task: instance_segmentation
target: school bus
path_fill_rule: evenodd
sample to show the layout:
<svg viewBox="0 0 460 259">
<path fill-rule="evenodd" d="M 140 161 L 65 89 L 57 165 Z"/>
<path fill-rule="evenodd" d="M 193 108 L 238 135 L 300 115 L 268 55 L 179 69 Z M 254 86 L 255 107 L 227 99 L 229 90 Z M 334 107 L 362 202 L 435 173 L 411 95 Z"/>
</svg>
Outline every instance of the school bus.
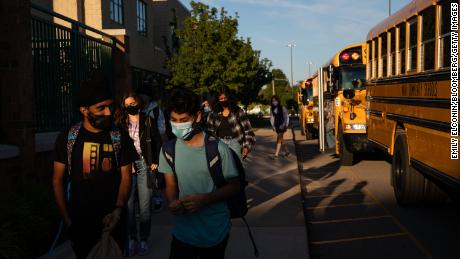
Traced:
<svg viewBox="0 0 460 259">
<path fill-rule="evenodd" d="M 300 83 L 298 99 L 300 118 L 301 133 L 306 136 L 306 140 L 312 139 L 316 137 L 318 133 L 318 125 L 317 127 L 318 119 L 317 96 L 317 84 L 315 80 L 318 76 L 314 76 L 307 79 Z M 316 102 L 315 99 L 314 92 L 314 87 L 316 87 Z"/>
<path fill-rule="evenodd" d="M 325 64 L 324 68 L 327 74 L 329 83 L 329 88 L 334 99 L 334 122 L 335 152 L 340 158 L 340 165 L 349 166 L 353 165 L 354 158 L 357 153 L 370 151 L 367 139 L 366 108 L 366 95 L 365 80 L 367 56 L 367 46 L 364 42 L 348 46 L 337 52 L 329 62 Z"/>
<path fill-rule="evenodd" d="M 391 174 L 395 197 L 400 205 L 413 205 L 423 203 L 437 203 L 447 200 L 443 189 L 456 196 L 460 187 L 460 160 L 451 159 L 450 110 L 450 3 L 456 1 L 415 0 L 371 29 L 367 36 L 367 44 L 369 51 L 366 74 L 368 103 L 368 140 L 392 156 Z"/>
</svg>

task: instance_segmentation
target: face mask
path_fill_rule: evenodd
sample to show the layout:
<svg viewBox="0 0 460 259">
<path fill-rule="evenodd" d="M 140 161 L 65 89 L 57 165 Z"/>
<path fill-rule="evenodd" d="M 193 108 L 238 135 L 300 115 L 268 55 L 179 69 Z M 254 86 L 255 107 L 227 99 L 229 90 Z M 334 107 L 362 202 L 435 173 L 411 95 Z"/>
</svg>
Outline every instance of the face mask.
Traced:
<svg viewBox="0 0 460 259">
<path fill-rule="evenodd" d="M 203 109 L 205 113 L 209 113 L 211 111 L 210 107 L 204 107 Z"/>
<path fill-rule="evenodd" d="M 172 131 L 175 136 L 179 139 L 183 139 L 187 137 L 193 130 L 193 122 L 177 123 L 171 122 Z"/>
<path fill-rule="evenodd" d="M 134 106 L 129 106 L 125 108 L 127 113 L 130 115 L 137 115 L 139 113 L 140 109 L 140 105 L 136 105 Z"/>
<path fill-rule="evenodd" d="M 102 130 L 110 130 L 112 127 L 112 116 L 110 115 L 94 115 L 94 114 L 90 112 L 88 115 L 88 119 L 90 123 L 94 128 Z"/>
<path fill-rule="evenodd" d="M 278 102 L 277 101 L 273 101 L 272 104 L 273 106 L 277 106 L 278 104 Z"/>
<path fill-rule="evenodd" d="M 229 106 L 229 102 L 227 101 L 219 101 L 222 107 L 227 108 Z"/>
</svg>

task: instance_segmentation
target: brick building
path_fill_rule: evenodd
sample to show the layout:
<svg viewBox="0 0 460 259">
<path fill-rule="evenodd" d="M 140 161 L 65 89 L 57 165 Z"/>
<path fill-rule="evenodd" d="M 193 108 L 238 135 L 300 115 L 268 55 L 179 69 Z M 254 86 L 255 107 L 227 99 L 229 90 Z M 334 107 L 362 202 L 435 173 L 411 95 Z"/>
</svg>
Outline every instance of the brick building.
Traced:
<svg viewBox="0 0 460 259">
<path fill-rule="evenodd" d="M 72 87 L 78 85 L 76 80 L 63 86 L 59 80 L 68 75 L 54 69 L 62 69 L 58 63 L 49 68 L 46 75 L 41 75 L 42 70 L 38 70 L 37 60 L 32 53 L 42 53 L 41 49 L 35 52 L 33 45 L 41 47 L 50 43 L 36 37 L 36 30 L 46 34 L 54 40 L 54 47 L 58 49 L 56 53 L 49 53 L 41 62 L 49 62 L 48 58 L 56 55 L 60 59 L 65 58 L 69 49 L 74 48 L 72 35 L 87 35 L 89 39 L 114 49 L 109 52 L 111 61 L 109 65 L 113 77 L 114 87 L 117 92 L 131 88 L 136 89 L 148 83 L 153 91 L 161 90 L 169 71 L 163 66 L 169 52 L 175 49 L 172 26 L 176 21 L 178 25 L 191 13 L 177 0 L 16 0 L 14 1 L 0 1 L 0 19 L 2 23 L 0 43 L 0 89 L 1 93 L 0 106 L 0 169 L 1 187 L 14 183 L 18 183 L 42 171 L 48 178 L 52 159 L 51 153 L 59 124 L 69 124 L 65 122 L 47 127 L 40 127 L 44 116 L 51 115 L 60 120 L 59 114 L 39 113 L 41 103 L 52 105 L 50 109 L 62 105 L 55 95 L 58 91 L 61 97 Z M 37 79 L 48 77 L 48 81 L 54 84 L 52 88 L 38 90 Z M 41 27 L 34 28 L 34 17 L 43 21 Z M 41 8 L 58 14 L 51 16 L 37 9 Z M 95 52 L 87 55 L 97 56 L 101 52 Z"/>
</svg>

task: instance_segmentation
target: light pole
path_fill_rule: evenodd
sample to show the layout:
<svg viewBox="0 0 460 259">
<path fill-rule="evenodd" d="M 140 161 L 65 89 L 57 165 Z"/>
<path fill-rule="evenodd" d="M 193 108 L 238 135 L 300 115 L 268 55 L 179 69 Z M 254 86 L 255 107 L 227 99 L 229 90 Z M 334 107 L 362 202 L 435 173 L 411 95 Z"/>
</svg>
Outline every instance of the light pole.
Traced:
<svg viewBox="0 0 460 259">
<path fill-rule="evenodd" d="M 391 0 L 389 0 L 389 16 L 391 16 Z"/>
<path fill-rule="evenodd" d="M 291 72 L 291 87 L 293 87 L 293 68 L 292 53 L 292 49 L 297 46 L 296 45 L 295 43 L 290 43 L 286 46 L 290 48 L 290 56 Z"/>
<path fill-rule="evenodd" d="M 310 67 L 313 63 L 311 62 L 313 61 L 307 61 L 308 69 L 308 77 L 310 77 L 311 76 Z"/>
</svg>

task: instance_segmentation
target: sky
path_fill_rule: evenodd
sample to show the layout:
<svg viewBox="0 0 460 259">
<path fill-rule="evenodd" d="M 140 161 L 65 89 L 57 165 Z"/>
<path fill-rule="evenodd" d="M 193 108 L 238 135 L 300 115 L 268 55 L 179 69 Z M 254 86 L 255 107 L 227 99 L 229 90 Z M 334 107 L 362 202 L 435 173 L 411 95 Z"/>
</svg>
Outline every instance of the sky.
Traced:
<svg viewBox="0 0 460 259">
<path fill-rule="evenodd" d="M 365 41 L 368 31 L 375 25 L 387 17 L 389 7 L 388 0 L 256 0 L 200 0 L 206 4 L 216 8 L 224 7 L 232 17 L 237 12 L 239 16 L 239 36 L 250 38 L 254 49 L 261 51 L 261 57 L 270 59 L 273 63 L 273 68 L 281 68 L 288 78 L 291 78 L 290 49 L 286 44 L 293 43 L 297 46 L 292 49 L 293 69 L 294 82 L 306 79 L 309 73 L 308 61 L 313 63 L 310 67 L 311 73 L 329 60 L 338 51 L 347 45 Z M 392 14 L 407 4 L 412 0 L 391 0 Z M 190 9 L 190 0 L 179 0 Z"/>
</svg>

